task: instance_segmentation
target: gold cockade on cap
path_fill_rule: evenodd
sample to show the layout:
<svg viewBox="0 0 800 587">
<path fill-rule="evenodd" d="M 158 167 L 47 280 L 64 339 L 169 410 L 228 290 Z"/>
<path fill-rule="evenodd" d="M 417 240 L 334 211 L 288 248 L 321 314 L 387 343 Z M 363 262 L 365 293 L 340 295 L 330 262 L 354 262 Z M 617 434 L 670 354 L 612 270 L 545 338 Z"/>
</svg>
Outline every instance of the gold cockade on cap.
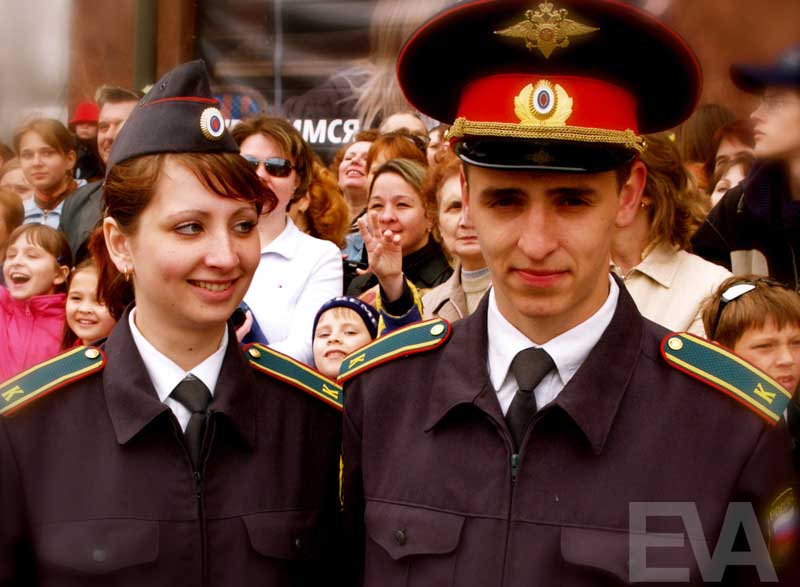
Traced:
<svg viewBox="0 0 800 587">
<path fill-rule="evenodd" d="M 570 43 L 570 37 L 584 35 L 600 29 L 588 26 L 567 18 L 567 9 L 555 9 L 552 2 L 543 2 L 534 10 L 526 10 L 525 15 L 525 20 L 502 30 L 494 31 L 499 35 L 524 39 L 526 46 L 529 50 L 538 49 L 547 60 L 555 49 L 567 47 Z"/>
<path fill-rule="evenodd" d="M 522 125 L 543 126 L 564 126 L 572 113 L 573 101 L 561 85 L 553 83 L 545 79 L 541 79 L 535 84 L 528 83 L 514 99 L 515 113 Z"/>
</svg>

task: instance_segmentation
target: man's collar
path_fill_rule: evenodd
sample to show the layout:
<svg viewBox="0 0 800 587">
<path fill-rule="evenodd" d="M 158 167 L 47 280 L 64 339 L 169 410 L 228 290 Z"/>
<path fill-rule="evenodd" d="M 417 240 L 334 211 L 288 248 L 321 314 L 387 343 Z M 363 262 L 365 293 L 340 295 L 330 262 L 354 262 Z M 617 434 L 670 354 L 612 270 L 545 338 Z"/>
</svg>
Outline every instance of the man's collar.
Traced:
<svg viewBox="0 0 800 587">
<path fill-rule="evenodd" d="M 567 413 L 580 429 L 597 455 L 602 451 L 617 412 L 637 362 L 642 342 L 643 322 L 634 302 L 624 287 L 617 281 L 620 289 L 618 303 L 610 324 L 579 369 L 554 401 L 539 412 L 543 416 L 549 410 L 560 409 Z M 443 356 L 438 365 L 449 365 L 446 377 L 434 373 L 430 404 L 424 425 L 426 430 L 432 429 L 452 410 L 459 405 L 472 404 L 488 414 L 497 422 L 502 422 L 503 418 L 497 398 L 489 379 L 486 359 L 488 352 L 487 317 L 489 296 L 485 296 L 476 312 L 454 325 L 451 339 L 442 350 Z"/>
</svg>

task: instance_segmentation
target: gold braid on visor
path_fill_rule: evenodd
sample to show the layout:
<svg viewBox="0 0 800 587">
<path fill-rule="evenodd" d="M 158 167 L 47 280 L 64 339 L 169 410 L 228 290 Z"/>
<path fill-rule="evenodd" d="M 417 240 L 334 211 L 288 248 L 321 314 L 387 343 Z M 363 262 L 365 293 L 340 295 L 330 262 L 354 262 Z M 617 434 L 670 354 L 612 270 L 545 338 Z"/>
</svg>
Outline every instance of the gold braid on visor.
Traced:
<svg viewBox="0 0 800 587">
<path fill-rule="evenodd" d="M 644 137 L 636 135 L 632 130 L 619 131 L 575 126 L 536 126 L 510 123 L 482 122 L 469 121 L 462 117 L 458 117 L 455 121 L 447 134 L 447 139 L 462 138 L 466 136 L 482 136 L 504 138 L 527 139 L 538 139 L 594 143 L 597 142 L 622 146 L 643 153 L 646 148 L 646 142 Z"/>
</svg>

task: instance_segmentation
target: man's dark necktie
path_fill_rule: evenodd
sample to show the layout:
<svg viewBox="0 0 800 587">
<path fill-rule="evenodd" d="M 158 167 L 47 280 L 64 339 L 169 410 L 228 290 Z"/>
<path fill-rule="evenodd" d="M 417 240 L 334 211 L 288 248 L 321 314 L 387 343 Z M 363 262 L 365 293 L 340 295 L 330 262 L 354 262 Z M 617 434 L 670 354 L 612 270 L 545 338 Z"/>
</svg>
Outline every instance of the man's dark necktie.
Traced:
<svg viewBox="0 0 800 587">
<path fill-rule="evenodd" d="M 207 409 L 211 399 L 211 395 L 204 383 L 192 375 L 189 375 L 177 385 L 170 396 L 192 412 L 185 433 L 192 461 L 196 469 L 198 465 L 206 418 Z"/>
<path fill-rule="evenodd" d="M 530 348 L 520 351 L 514 358 L 510 367 L 519 387 L 506 414 L 506 421 L 513 438 L 516 450 L 518 450 L 528 426 L 537 409 L 536 400 L 533 391 L 547 373 L 551 371 L 555 366 L 549 354 L 541 348 Z"/>
</svg>

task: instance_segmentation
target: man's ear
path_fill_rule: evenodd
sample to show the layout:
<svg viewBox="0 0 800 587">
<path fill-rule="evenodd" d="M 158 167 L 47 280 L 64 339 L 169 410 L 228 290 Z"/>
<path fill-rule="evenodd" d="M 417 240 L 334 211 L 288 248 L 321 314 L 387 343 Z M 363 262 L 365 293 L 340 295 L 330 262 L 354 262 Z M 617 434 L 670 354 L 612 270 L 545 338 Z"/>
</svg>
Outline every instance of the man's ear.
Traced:
<svg viewBox="0 0 800 587">
<path fill-rule="evenodd" d="M 462 197 L 462 215 L 465 221 L 465 223 L 472 224 L 472 223 L 469 205 L 469 187 L 468 183 L 467 172 L 464 165 L 462 165 L 459 178 L 461 187 Z"/>
<path fill-rule="evenodd" d="M 121 273 L 127 273 L 134 269 L 133 264 L 133 259 L 130 250 L 130 237 L 123 232 L 115 219 L 106 217 L 103 222 L 103 231 L 106 248 L 112 261 L 117 269 Z"/>
<path fill-rule="evenodd" d="M 619 204 L 615 221 L 616 228 L 623 228 L 628 226 L 632 223 L 641 203 L 647 176 L 647 169 L 643 162 L 637 159 L 632 165 L 630 174 L 627 180 L 621 187 L 619 195 Z"/>
</svg>

